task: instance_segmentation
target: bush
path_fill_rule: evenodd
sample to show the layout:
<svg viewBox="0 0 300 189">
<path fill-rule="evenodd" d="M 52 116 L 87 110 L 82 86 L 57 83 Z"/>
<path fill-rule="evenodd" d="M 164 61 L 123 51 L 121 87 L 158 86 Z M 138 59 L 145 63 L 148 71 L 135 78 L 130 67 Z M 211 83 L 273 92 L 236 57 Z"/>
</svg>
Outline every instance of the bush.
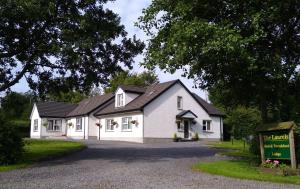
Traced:
<svg viewBox="0 0 300 189">
<path fill-rule="evenodd" d="M 29 137 L 30 137 L 30 121 L 28 120 L 14 120 L 10 121 L 9 125 L 15 127 L 18 131 L 22 138 Z"/>
<path fill-rule="evenodd" d="M 1 121 L 0 130 L 0 165 L 4 165 L 11 164 L 15 163 L 22 158 L 23 152 L 23 148 L 24 144 L 22 139 L 17 130 L 16 127 L 10 125 L 8 121 L 5 120 L 3 115 L 0 115 L 0 123 Z"/>
<path fill-rule="evenodd" d="M 199 140 L 199 136 L 197 132 L 196 132 L 193 138 L 194 141 L 198 141 Z"/>
<path fill-rule="evenodd" d="M 178 142 L 178 138 L 176 133 L 174 133 L 173 137 L 173 141 L 176 142 Z"/>
</svg>

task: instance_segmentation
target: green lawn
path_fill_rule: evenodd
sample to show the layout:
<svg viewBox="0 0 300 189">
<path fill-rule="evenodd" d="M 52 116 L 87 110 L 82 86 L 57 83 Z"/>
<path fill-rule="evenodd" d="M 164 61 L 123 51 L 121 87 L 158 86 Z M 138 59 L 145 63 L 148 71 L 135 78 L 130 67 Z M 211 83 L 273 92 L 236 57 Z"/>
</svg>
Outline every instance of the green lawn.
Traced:
<svg viewBox="0 0 300 189">
<path fill-rule="evenodd" d="M 70 153 L 77 150 L 83 149 L 85 146 L 83 143 L 79 142 L 72 141 L 52 140 L 36 140 L 26 139 L 25 142 L 25 149 L 24 156 L 22 159 L 22 161 L 14 165 L 0 166 L 0 171 L 6 171 L 14 169 L 21 168 L 28 166 L 36 162 L 41 160 L 54 158 L 60 156 Z"/>
<path fill-rule="evenodd" d="M 213 147 L 223 149 L 227 149 L 231 151 L 223 152 L 222 152 L 218 154 L 224 155 L 238 157 L 250 158 L 254 158 L 253 153 L 252 155 L 249 151 L 249 146 L 246 142 L 244 148 L 244 142 L 240 140 L 234 140 L 233 142 L 231 141 L 213 142 L 210 142 L 207 144 Z"/>
<path fill-rule="evenodd" d="M 194 165 L 193 168 L 194 170 L 198 170 L 206 172 L 212 174 L 220 175 L 237 178 L 264 181 L 278 182 L 283 183 L 300 184 L 300 176 L 284 176 L 276 175 L 265 173 L 261 173 L 258 169 L 257 167 L 254 167 L 249 164 L 249 162 L 245 161 L 216 161 L 218 162 L 199 163 Z"/>
<path fill-rule="evenodd" d="M 244 160 L 220 161 L 213 162 L 199 163 L 193 165 L 193 169 L 205 172 L 212 174 L 220 175 L 237 178 L 242 179 L 247 179 L 254 180 L 275 182 L 296 184 L 300 184 L 300 176 L 286 176 L 276 175 L 268 173 L 262 173 L 256 165 L 255 161 L 257 161 L 257 157 L 256 157 L 249 152 L 249 148 L 248 144 L 244 149 L 244 145 L 243 141 L 234 140 L 233 145 L 231 141 L 213 142 L 208 143 L 213 147 L 223 149 L 232 150 L 227 152 L 222 152 L 221 154 L 229 156 L 240 157 Z"/>
</svg>

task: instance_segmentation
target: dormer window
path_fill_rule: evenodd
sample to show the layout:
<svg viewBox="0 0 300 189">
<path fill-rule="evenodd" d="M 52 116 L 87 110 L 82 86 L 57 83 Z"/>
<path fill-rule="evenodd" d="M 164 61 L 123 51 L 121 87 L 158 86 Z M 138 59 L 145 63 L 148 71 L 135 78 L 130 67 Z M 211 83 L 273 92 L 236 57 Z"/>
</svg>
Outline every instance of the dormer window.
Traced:
<svg viewBox="0 0 300 189">
<path fill-rule="evenodd" d="M 124 105 L 123 98 L 123 94 L 117 94 L 117 107 L 125 106 Z"/>
</svg>

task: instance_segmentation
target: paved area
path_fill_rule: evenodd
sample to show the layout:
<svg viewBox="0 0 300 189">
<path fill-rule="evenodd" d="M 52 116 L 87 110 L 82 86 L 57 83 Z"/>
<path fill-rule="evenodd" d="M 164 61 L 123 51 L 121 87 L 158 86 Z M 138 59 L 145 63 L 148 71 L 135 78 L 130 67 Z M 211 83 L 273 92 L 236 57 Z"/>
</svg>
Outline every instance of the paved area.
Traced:
<svg viewBox="0 0 300 189">
<path fill-rule="evenodd" d="M 293 185 L 287 185 L 253 181 L 235 179 L 219 176 L 211 175 L 191 170 L 191 165 L 196 162 L 217 160 L 222 158 L 214 155 L 218 150 L 209 148 L 200 142 L 169 143 L 159 144 L 139 144 L 116 142 L 107 142 L 89 141 L 87 149 L 57 160 L 44 162 L 37 164 L 30 168 L 23 169 L 0 173 L 0 188 L 11 189 L 9 188 L 20 189 L 38 189 L 47 188 L 51 189 L 74 188 L 111 189 L 115 188 L 126 189 L 141 189 L 145 188 L 158 189 L 166 189 L 170 188 L 175 189 L 193 188 L 202 189 L 231 189 L 235 188 L 239 189 L 250 188 L 257 189 L 262 188 L 277 189 L 275 188 L 289 189 L 300 188 L 299 186 Z"/>
</svg>

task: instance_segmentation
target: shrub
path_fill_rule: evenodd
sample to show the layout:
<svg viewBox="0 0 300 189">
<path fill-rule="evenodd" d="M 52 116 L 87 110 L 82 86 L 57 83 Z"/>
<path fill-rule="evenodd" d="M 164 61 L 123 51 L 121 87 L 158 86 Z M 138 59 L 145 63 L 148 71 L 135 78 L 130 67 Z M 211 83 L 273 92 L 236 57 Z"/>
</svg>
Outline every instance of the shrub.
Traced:
<svg viewBox="0 0 300 189">
<path fill-rule="evenodd" d="M 30 135 L 30 121 L 28 120 L 14 120 L 10 121 L 9 125 L 15 127 L 18 131 L 22 138 L 29 137 Z"/>
<path fill-rule="evenodd" d="M 194 141 L 198 141 L 199 140 L 199 136 L 197 132 L 196 132 L 193 138 Z"/>
<path fill-rule="evenodd" d="M 177 142 L 178 140 L 177 134 L 175 132 L 173 136 L 173 141 Z"/>
<path fill-rule="evenodd" d="M 3 115 L 0 115 L 0 123 L 1 121 L 0 130 L 0 165 L 12 164 L 17 162 L 17 161 L 21 159 L 23 152 L 23 148 L 24 144 L 22 139 L 17 130 L 16 127 L 10 125 L 8 121 L 5 120 Z"/>
</svg>

